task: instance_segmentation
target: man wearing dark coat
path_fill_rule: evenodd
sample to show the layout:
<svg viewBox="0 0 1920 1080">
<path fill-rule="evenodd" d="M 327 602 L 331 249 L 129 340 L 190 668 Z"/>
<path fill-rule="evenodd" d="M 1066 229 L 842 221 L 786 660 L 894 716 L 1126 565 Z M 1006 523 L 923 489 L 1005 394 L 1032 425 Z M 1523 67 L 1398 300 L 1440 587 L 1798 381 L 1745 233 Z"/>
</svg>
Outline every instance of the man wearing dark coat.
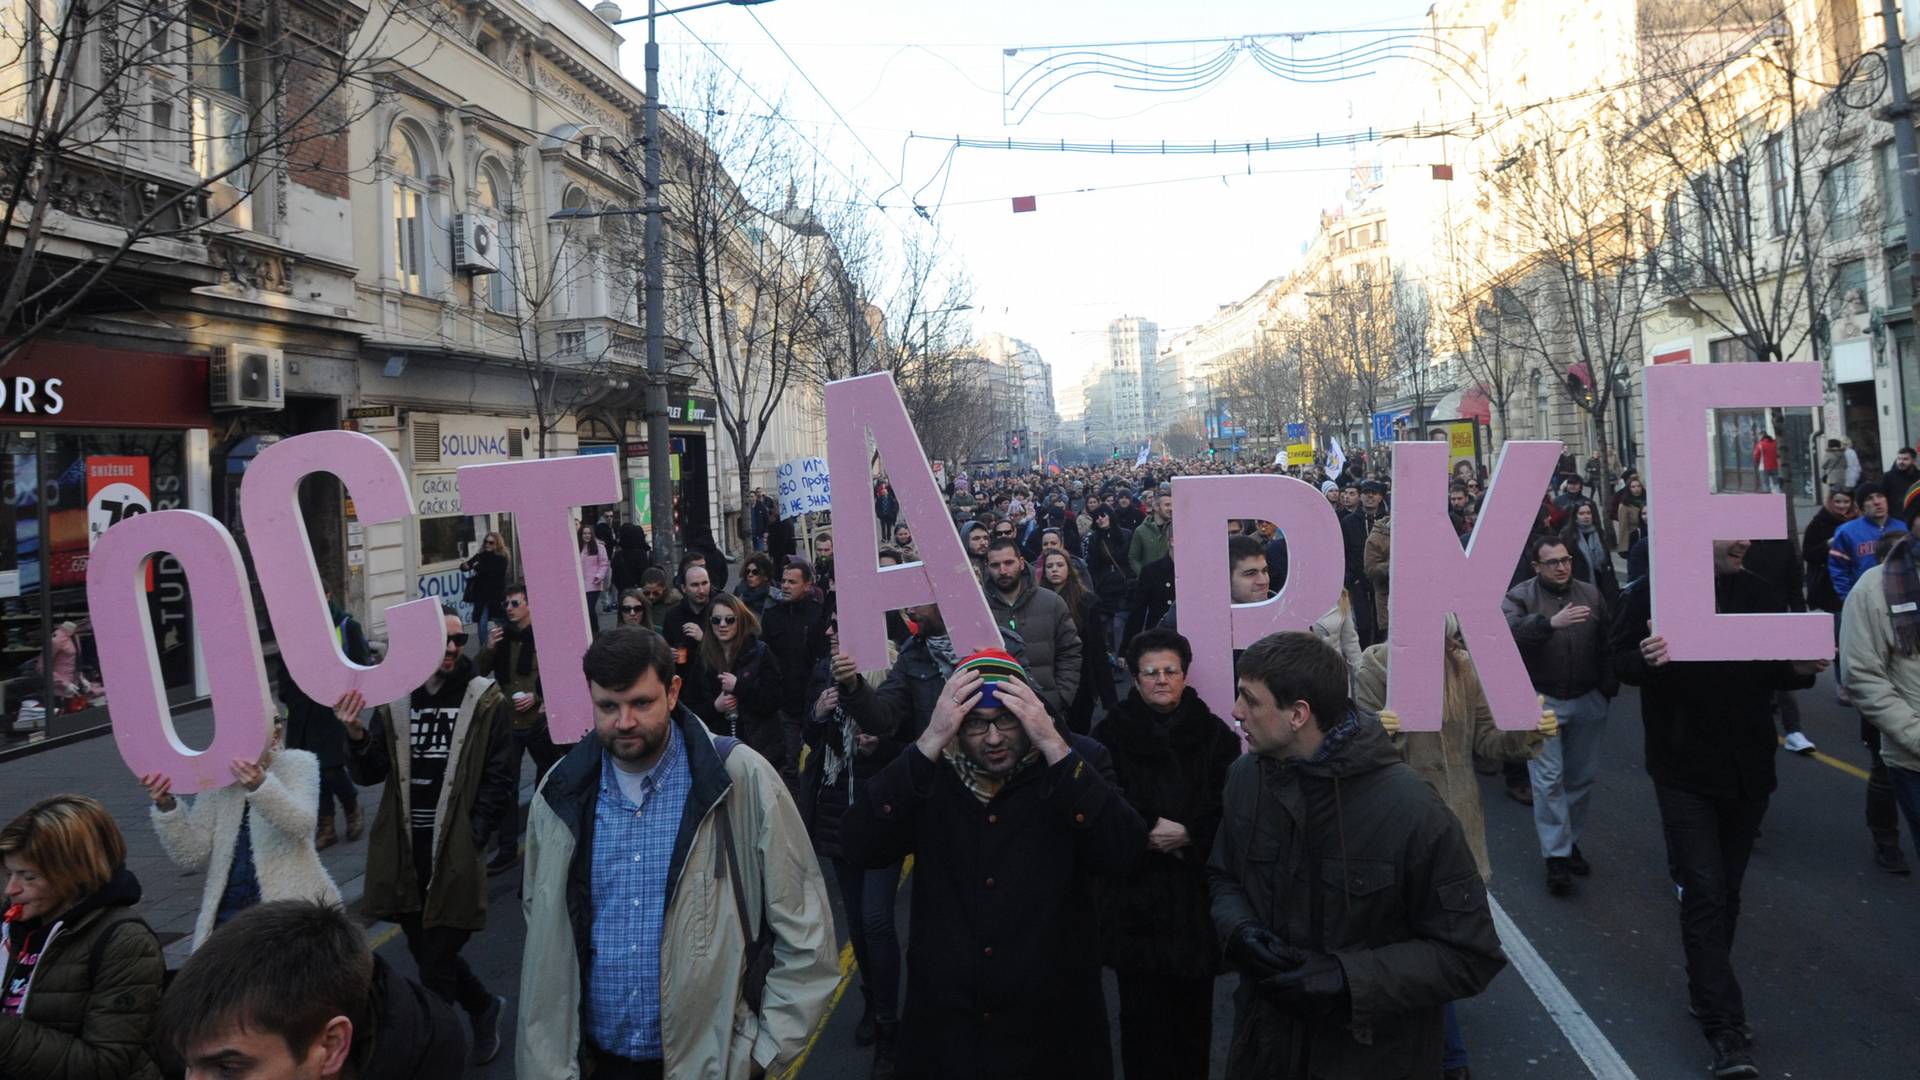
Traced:
<svg viewBox="0 0 1920 1080">
<path fill-rule="evenodd" d="M 984 701 L 982 674 L 963 663 L 941 689 L 925 731 L 867 784 L 842 822 L 842 848 L 860 864 L 878 868 L 913 854 L 913 926 L 908 948 L 908 981 L 895 1064 L 899 1078 L 1098 1079 L 1112 1077 L 1110 1041 L 1091 909 L 1092 875 L 1122 872 L 1146 849 L 1146 827 L 1112 786 L 1110 761 L 1100 743 L 1064 732 L 1023 677 L 991 683 L 992 702 Z"/>
<path fill-rule="evenodd" d="M 1241 973 L 1227 1073 L 1230 1080 L 1335 1077 L 1386 1077 L 1435 1080 L 1441 1078 L 1445 1003 L 1480 993 L 1505 964 L 1481 877 L 1458 821 L 1434 790 L 1401 759 L 1375 717 L 1358 713 L 1349 702 L 1350 674 L 1339 653 L 1310 632 L 1282 632 L 1260 639 L 1240 659 L 1234 714 L 1250 750 L 1229 768 L 1221 823 L 1209 863 L 1213 919 L 1229 964 Z"/>
</svg>

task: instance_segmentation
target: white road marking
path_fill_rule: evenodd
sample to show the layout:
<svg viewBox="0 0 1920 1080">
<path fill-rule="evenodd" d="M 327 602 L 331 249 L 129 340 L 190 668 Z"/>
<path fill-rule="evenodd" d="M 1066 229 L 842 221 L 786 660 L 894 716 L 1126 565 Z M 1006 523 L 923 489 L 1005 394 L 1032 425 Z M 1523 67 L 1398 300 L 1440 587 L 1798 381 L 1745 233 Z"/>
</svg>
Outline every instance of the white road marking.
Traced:
<svg viewBox="0 0 1920 1080">
<path fill-rule="evenodd" d="M 1597 1080 L 1637 1080 L 1636 1075 L 1559 978 L 1490 892 L 1488 900 L 1498 935 L 1509 960 Z"/>
</svg>

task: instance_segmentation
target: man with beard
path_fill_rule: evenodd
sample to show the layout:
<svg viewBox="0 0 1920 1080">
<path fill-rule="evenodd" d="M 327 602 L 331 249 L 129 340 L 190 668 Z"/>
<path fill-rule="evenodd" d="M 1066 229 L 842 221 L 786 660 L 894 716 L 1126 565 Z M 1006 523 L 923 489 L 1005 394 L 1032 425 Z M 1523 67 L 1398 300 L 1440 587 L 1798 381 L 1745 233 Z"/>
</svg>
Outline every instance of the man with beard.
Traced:
<svg viewBox="0 0 1920 1080">
<path fill-rule="evenodd" d="M 699 646 L 705 635 L 705 629 L 711 606 L 712 588 L 710 576 L 703 565 L 689 565 L 684 572 L 682 601 L 668 608 L 663 619 L 663 636 L 674 652 L 677 673 L 684 678 L 695 659 Z"/>
<path fill-rule="evenodd" d="M 514 749 L 511 770 L 518 776 L 522 754 L 529 754 L 534 761 L 536 784 L 565 752 L 554 745 L 548 729 L 526 585 L 516 582 L 508 587 L 505 594 L 506 623 L 492 626 L 488 643 L 480 649 L 475 663 L 478 674 L 493 678 L 510 705 Z M 501 874 L 518 863 L 519 855 L 520 822 L 516 798 L 514 812 L 502 818 L 497 850 L 486 866 L 489 874 Z"/>
<path fill-rule="evenodd" d="M 898 1077 L 951 1078 L 990 1076 L 1012 1080 L 1092 1080 L 1113 1075 L 1106 1012 L 1093 936 L 1091 875 L 1123 871 L 1146 849 L 1146 830 L 1140 818 L 1114 790 L 1105 748 L 1058 726 L 1016 662 L 983 653 L 965 661 L 940 689 L 924 732 L 871 780 L 842 821 L 841 843 L 851 860 L 881 868 L 911 855 L 915 860 L 907 988 L 896 1055 Z M 1002 681 L 986 683 L 983 669 Z"/>
<path fill-rule="evenodd" d="M 826 606 L 814 587 L 812 566 L 804 559 L 796 556 L 781 570 L 779 602 L 770 604 L 763 614 L 761 636 L 773 654 L 778 670 L 788 674 L 779 688 L 778 698 L 787 757 L 780 767 L 784 775 L 796 772 L 802 743 L 805 703 L 805 678 L 828 654 Z"/>
<path fill-rule="evenodd" d="M 1154 506 L 1154 516 L 1133 530 L 1129 548 L 1129 563 L 1135 575 L 1139 575 L 1147 565 L 1167 555 L 1172 531 L 1173 496 L 1169 493 L 1156 496 Z"/>
<path fill-rule="evenodd" d="M 1081 682 L 1082 643 L 1065 600 L 1051 590 L 1036 586 L 1017 545 L 1003 537 L 989 544 L 987 597 L 993 617 L 1002 628 L 1020 635 L 1026 646 L 1025 666 L 1049 709 L 1058 717 L 1065 717 Z"/>
<path fill-rule="evenodd" d="M 1606 649 L 1610 614 L 1605 599 L 1596 585 L 1573 578 L 1571 554 L 1560 537 L 1539 536 L 1531 540 L 1535 576 L 1511 589 L 1501 604 L 1536 692 L 1545 696 L 1544 707 L 1557 715 L 1561 737 L 1547 741 L 1539 755 L 1528 762 L 1533 792 L 1533 813 L 1550 892 L 1558 897 L 1572 892 L 1572 876 L 1586 877 L 1592 871 L 1578 844 L 1587 815 L 1587 804 L 1599 770 L 1599 756 L 1611 699 L 1619 690 Z"/>
<path fill-rule="evenodd" d="M 594 705 L 594 737 L 579 740 L 534 798 L 522 905 L 526 920 L 519 1000 L 539 1007 L 522 1007 L 514 1073 L 523 1080 L 570 1078 L 759 1077 L 772 1074 L 804 1047 L 838 980 L 833 919 L 803 822 L 773 766 L 742 743 L 715 736 L 681 703 L 673 653 L 660 636 L 639 627 L 617 627 L 596 639 L 581 661 Z"/>
<path fill-rule="evenodd" d="M 974 521 L 966 525 L 964 532 L 965 541 L 968 557 L 977 578 L 984 583 L 986 575 L 986 559 L 987 547 L 992 538 L 992 531 L 987 524 L 979 521 Z"/>
<path fill-rule="evenodd" d="M 334 712 L 347 729 L 352 777 L 360 786 L 386 784 L 368 839 L 363 905 L 366 916 L 398 922 L 425 987 L 467 1012 L 474 1032 L 470 1062 L 485 1065 L 500 1051 L 499 1019 L 505 999 L 489 992 L 460 954 L 471 935 L 487 927 L 487 883 L 481 858 L 485 843 L 509 813 L 517 813 L 517 763 L 504 696 L 492 680 L 478 675 L 462 650 L 468 638 L 458 614 L 445 615 L 446 648 L 437 671 L 403 703 L 379 706 L 370 724 L 361 722 L 366 698 L 356 689 L 335 702 Z"/>
<path fill-rule="evenodd" d="M 1124 652 L 1136 686 L 1093 733 L 1111 754 L 1120 793 L 1149 826 L 1146 855 L 1128 873 L 1105 881 L 1097 908 L 1103 959 L 1116 972 L 1120 999 L 1121 1051 L 1125 1076 L 1201 1077 L 1208 1076 L 1214 980 L 1223 968 L 1211 921 L 1206 866 L 1220 819 L 1227 770 L 1240 753 L 1239 740 L 1186 683 L 1193 656 L 1187 639 L 1161 627 L 1136 636 Z"/>
</svg>

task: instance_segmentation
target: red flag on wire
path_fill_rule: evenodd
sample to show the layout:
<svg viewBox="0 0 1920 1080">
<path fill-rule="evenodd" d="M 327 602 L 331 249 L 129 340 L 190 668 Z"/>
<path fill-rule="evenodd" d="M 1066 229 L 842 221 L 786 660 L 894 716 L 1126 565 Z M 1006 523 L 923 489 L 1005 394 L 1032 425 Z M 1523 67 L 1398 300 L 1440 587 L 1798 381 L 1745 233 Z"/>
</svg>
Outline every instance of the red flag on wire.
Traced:
<svg viewBox="0 0 1920 1080">
<path fill-rule="evenodd" d="M 1449 164 L 1432 164 L 1431 169 L 1431 179 L 1436 180 L 1443 180 L 1450 181 L 1454 179 L 1453 167 Z"/>
<path fill-rule="evenodd" d="M 1018 196 L 1012 198 L 1012 212 L 1016 213 L 1033 212 L 1037 210 L 1037 196 Z"/>
</svg>

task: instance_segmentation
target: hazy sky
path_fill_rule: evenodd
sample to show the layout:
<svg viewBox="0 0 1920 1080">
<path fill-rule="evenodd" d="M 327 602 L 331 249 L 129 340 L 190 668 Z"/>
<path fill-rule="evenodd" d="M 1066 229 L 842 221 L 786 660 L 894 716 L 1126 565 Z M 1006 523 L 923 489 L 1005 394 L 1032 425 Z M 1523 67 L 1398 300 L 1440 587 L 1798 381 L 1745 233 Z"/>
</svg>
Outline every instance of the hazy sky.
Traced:
<svg viewBox="0 0 1920 1080">
<path fill-rule="evenodd" d="M 785 101 L 798 126 L 906 228 L 926 229 L 909 208 L 918 200 L 965 263 L 975 284 L 975 329 L 1002 331 L 1033 343 L 1054 366 L 1056 388 L 1075 380 L 1103 350 L 1105 322 L 1123 314 L 1141 314 L 1161 324 L 1163 339 L 1290 268 L 1315 228 L 1320 209 L 1339 205 L 1353 165 L 1368 149 L 1283 151 L 1251 155 L 1136 157 L 965 149 L 909 138 L 909 131 L 944 137 L 1195 142 L 1282 138 L 1392 124 L 1416 70 L 1401 61 L 1355 81 L 1310 87 L 1281 80 L 1242 57 L 1229 75 L 1199 91 L 1151 94 L 1115 89 L 1110 79 L 1092 76 L 1058 88 L 1021 122 L 1004 114 L 1002 87 L 1035 53 L 1004 53 L 1021 46 L 1232 38 L 1254 33 L 1355 30 L 1352 36 L 1270 40 L 1267 47 L 1307 57 L 1365 43 L 1371 28 L 1419 25 L 1425 5 L 1362 0 L 1320 5 L 1279 5 L 1228 0 L 1182 3 L 981 0 L 936 5 L 915 0 L 778 0 L 751 8 L 718 6 L 662 23 L 663 66 L 671 71 L 711 60 L 687 29 L 711 44 L 767 98 Z M 1109 49 L 1142 63 L 1188 64 L 1215 54 L 1220 45 L 1195 42 Z M 757 15 L 852 127 L 851 135 L 754 22 Z M 644 30 L 635 24 L 622 66 L 639 83 Z M 1038 212 L 1013 214 L 1010 198 L 1037 194 Z"/>
</svg>

